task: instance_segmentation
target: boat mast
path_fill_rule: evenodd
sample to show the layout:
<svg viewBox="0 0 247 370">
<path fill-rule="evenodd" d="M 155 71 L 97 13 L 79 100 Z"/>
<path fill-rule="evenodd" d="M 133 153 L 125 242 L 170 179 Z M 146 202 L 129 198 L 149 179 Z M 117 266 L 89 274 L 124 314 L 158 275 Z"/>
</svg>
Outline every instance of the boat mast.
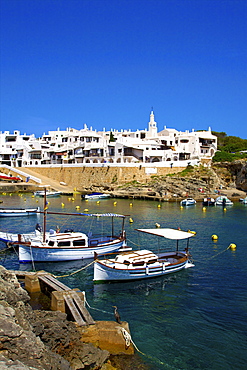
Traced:
<svg viewBox="0 0 247 370">
<path fill-rule="evenodd" d="M 44 188 L 44 210 L 43 225 L 43 242 L 45 242 L 46 236 L 46 218 L 47 212 L 46 197 L 46 188 Z"/>
</svg>

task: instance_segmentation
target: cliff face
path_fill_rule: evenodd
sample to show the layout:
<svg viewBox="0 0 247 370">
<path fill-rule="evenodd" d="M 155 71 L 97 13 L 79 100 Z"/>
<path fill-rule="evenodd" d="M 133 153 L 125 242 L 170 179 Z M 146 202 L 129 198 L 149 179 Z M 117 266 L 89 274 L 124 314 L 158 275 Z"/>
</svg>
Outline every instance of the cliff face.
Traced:
<svg viewBox="0 0 247 370">
<path fill-rule="evenodd" d="M 218 191 L 234 198 L 246 197 L 245 191 L 247 191 L 247 161 L 237 161 L 230 163 L 216 163 L 212 168 L 196 167 L 192 167 L 185 170 L 180 173 L 166 176 L 154 176 L 145 184 L 137 181 L 126 184 L 120 187 L 115 187 L 112 193 L 117 197 L 139 198 L 163 200 L 177 199 L 187 197 L 192 197 L 199 200 L 206 196 L 215 197 Z"/>
<path fill-rule="evenodd" d="M 213 168 L 218 177 L 220 178 L 222 183 L 226 186 L 234 187 L 239 190 L 246 191 L 247 191 L 247 161 L 245 160 L 236 160 L 238 161 L 228 162 L 218 163 L 213 166 Z"/>
</svg>

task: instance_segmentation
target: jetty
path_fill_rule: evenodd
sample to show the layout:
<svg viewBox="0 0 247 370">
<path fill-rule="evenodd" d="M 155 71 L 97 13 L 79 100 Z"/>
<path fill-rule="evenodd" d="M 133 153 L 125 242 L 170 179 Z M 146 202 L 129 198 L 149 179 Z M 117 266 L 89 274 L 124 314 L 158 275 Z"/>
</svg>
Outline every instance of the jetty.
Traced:
<svg viewBox="0 0 247 370">
<path fill-rule="evenodd" d="M 83 326 L 94 325 L 95 323 L 92 317 L 88 311 L 85 306 L 85 294 L 78 289 L 72 289 L 67 286 L 58 280 L 52 275 L 44 271 L 35 272 L 19 271 L 20 270 L 14 271 L 10 271 L 15 274 L 19 280 L 24 281 L 25 289 L 30 293 L 34 293 L 41 292 L 46 295 L 50 297 L 51 301 L 51 310 L 56 311 L 60 311 L 67 314 L 68 318 L 69 318 L 76 322 L 78 326 Z"/>
</svg>

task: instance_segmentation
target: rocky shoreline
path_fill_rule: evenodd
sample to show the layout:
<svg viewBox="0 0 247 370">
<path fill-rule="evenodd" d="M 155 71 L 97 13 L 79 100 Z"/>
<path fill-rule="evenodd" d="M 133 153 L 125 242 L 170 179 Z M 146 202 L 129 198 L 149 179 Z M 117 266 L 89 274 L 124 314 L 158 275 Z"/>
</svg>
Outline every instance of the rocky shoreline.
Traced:
<svg viewBox="0 0 247 370">
<path fill-rule="evenodd" d="M 105 322 L 99 322 L 89 327 L 79 327 L 73 322 L 67 320 L 67 314 L 57 311 L 33 310 L 30 304 L 30 296 L 21 286 L 15 274 L 7 270 L 0 265 L 0 369 L 27 370 L 70 370 L 89 369 L 94 370 L 99 369 L 104 370 L 129 369 L 137 367 L 142 370 L 146 369 L 145 365 L 141 363 L 140 358 L 134 354 L 133 346 L 126 348 L 125 342 L 120 330 L 121 325 L 113 321 Z M 128 324 L 123 322 L 122 327 L 128 329 Z"/>
</svg>

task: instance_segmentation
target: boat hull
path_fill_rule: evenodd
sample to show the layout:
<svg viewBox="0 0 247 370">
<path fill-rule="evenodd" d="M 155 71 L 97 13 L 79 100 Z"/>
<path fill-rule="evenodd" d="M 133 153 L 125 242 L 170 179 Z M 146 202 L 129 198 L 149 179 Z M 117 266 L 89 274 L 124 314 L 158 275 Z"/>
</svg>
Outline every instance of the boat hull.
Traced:
<svg viewBox="0 0 247 370">
<path fill-rule="evenodd" d="M 57 262 L 78 260 L 82 260 L 87 259 L 94 258 L 95 252 L 98 255 L 102 255 L 113 252 L 117 251 L 123 246 L 124 242 L 119 240 L 119 242 L 111 243 L 95 247 L 70 247 L 66 248 L 56 247 L 55 248 L 43 246 L 34 246 L 19 244 L 19 262 L 23 263 L 36 262 Z"/>
<path fill-rule="evenodd" d="M 34 208 L 36 209 L 15 209 L 11 210 L 3 209 L 0 210 L 0 217 L 18 217 L 27 216 L 31 216 L 39 214 L 40 210 L 39 208 Z"/>
<path fill-rule="evenodd" d="M 176 272 L 181 270 L 185 268 L 193 267 L 194 266 L 188 258 L 184 257 L 183 261 L 173 264 L 157 263 L 152 266 L 141 267 L 133 269 L 134 268 L 128 269 L 119 269 L 113 266 L 108 266 L 102 261 L 97 260 L 94 264 L 94 283 L 103 283 L 107 281 L 126 281 L 144 279 L 161 276 Z"/>
</svg>

